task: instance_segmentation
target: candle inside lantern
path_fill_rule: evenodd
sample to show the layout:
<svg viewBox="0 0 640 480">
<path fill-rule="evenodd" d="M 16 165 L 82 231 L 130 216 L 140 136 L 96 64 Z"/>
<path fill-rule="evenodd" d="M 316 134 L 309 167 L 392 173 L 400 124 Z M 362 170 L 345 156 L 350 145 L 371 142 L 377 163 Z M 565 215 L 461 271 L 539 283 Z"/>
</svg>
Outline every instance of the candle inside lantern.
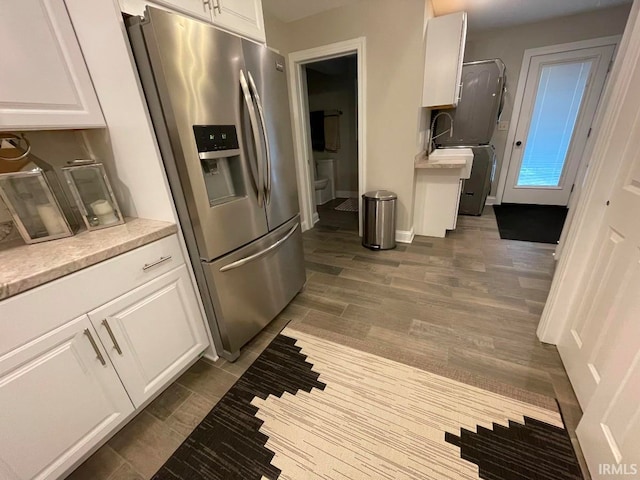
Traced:
<svg viewBox="0 0 640 480">
<path fill-rule="evenodd" d="M 118 222 L 118 218 L 115 213 L 113 208 L 107 200 L 102 199 L 91 203 L 90 205 L 100 224 L 103 225 L 107 225 L 112 224 Z"/>
<path fill-rule="evenodd" d="M 66 229 L 62 219 L 56 208 L 51 204 L 36 205 L 37 212 L 49 235 L 58 235 L 65 233 Z"/>
</svg>

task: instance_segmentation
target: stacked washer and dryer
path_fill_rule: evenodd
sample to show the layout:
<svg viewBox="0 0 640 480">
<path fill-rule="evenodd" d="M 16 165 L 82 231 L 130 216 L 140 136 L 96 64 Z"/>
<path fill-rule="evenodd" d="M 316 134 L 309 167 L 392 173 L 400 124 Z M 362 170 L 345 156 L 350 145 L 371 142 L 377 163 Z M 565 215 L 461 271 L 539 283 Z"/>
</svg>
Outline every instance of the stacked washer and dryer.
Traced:
<svg viewBox="0 0 640 480">
<path fill-rule="evenodd" d="M 439 135 L 436 147 L 457 148 L 471 148 L 475 154 L 470 178 L 463 181 L 459 210 L 459 214 L 472 215 L 481 215 L 495 175 L 496 163 L 495 151 L 491 141 L 503 108 L 506 89 L 506 68 L 501 59 L 491 59 L 464 63 L 462 70 L 462 82 L 461 97 L 456 109 L 445 110 L 453 117 L 454 131 L 452 136 L 442 135 L 450 126 L 448 118 L 442 116 L 437 119 L 434 137 Z"/>
</svg>

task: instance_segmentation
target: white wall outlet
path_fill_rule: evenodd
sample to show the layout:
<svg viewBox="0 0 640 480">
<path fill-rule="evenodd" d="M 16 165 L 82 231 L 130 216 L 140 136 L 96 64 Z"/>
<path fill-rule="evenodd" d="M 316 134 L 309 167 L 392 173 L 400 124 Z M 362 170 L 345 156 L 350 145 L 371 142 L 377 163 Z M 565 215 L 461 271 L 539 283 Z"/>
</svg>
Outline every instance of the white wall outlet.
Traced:
<svg viewBox="0 0 640 480">
<path fill-rule="evenodd" d="M 507 131 L 509 128 L 509 122 L 507 121 L 500 121 L 498 124 L 498 131 Z"/>
</svg>

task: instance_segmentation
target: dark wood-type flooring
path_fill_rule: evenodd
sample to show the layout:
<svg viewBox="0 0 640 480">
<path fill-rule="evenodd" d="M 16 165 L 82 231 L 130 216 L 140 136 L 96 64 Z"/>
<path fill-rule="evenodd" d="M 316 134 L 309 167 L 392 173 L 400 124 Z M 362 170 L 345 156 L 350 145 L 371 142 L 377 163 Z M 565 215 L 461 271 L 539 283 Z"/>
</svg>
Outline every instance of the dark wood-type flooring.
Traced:
<svg viewBox="0 0 640 480">
<path fill-rule="evenodd" d="M 557 398 L 574 446 L 578 447 L 575 431 L 581 412 L 556 348 L 538 342 L 536 329 L 549 290 L 554 267 L 553 245 L 549 245 L 500 239 L 493 210 L 489 206 L 482 217 L 460 216 L 456 230 L 444 238 L 416 237 L 412 245 L 400 244 L 395 250 L 374 252 L 362 247 L 357 233 L 358 213 L 333 211 L 335 201 L 318 208 L 320 220 L 316 227 L 303 235 L 308 279 L 305 289 L 265 330 L 246 346 L 238 362 L 200 360 L 129 424 L 74 472 L 70 478 L 81 479 L 137 480 L 151 477 L 287 323 L 297 328 L 340 337 L 348 344 L 354 343 L 399 352 L 412 363 L 433 362 L 534 393 Z"/>
</svg>

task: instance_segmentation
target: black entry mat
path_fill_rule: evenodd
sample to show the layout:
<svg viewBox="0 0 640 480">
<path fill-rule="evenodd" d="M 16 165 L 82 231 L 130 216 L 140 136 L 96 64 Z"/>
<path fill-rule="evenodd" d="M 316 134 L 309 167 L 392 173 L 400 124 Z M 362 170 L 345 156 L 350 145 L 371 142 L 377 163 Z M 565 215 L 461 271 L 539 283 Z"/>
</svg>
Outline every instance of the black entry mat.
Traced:
<svg viewBox="0 0 640 480">
<path fill-rule="evenodd" d="M 493 206 L 496 216 L 500 237 L 504 239 L 556 244 L 560 238 L 568 210 L 565 206 L 536 205 L 522 204 L 503 204 Z"/>
</svg>

